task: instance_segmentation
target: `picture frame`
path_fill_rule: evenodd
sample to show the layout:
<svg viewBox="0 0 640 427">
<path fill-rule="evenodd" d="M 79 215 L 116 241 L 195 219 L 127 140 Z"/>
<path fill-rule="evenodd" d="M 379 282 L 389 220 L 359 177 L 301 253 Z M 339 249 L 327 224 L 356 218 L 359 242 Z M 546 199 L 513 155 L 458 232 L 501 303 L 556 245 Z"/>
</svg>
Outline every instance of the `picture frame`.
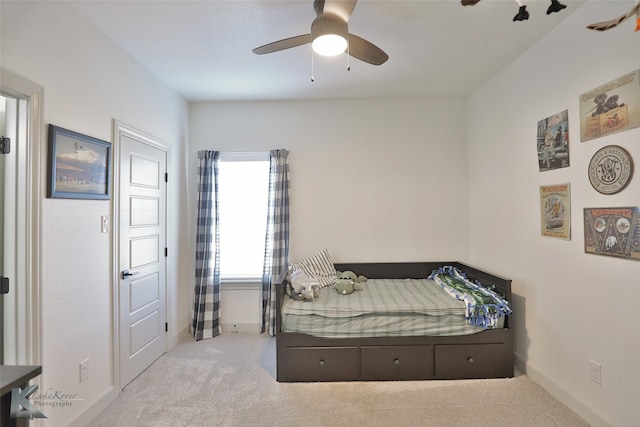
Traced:
<svg viewBox="0 0 640 427">
<path fill-rule="evenodd" d="M 610 207 L 584 208 L 583 212 L 584 224 L 584 249 L 586 253 L 640 261 L 640 206 L 626 206 L 624 207 Z"/>
<path fill-rule="evenodd" d="M 545 237 L 551 237 L 566 240 L 571 240 L 571 200 L 570 183 L 564 183 L 554 185 L 540 186 L 540 203 L 541 225 L 541 235 Z"/>
<path fill-rule="evenodd" d="M 51 124 L 48 125 L 48 173 L 47 198 L 110 200 L 111 194 L 111 143 Z"/>
<path fill-rule="evenodd" d="M 617 78 L 579 96 L 580 123 L 580 133 L 581 143 L 608 135 L 640 127 L 640 68 Z"/>
<path fill-rule="evenodd" d="M 539 121 L 537 127 L 537 150 L 539 170 L 541 172 L 563 168 L 570 166 L 569 145 L 569 133 L 568 110 L 565 110 Z"/>
</svg>

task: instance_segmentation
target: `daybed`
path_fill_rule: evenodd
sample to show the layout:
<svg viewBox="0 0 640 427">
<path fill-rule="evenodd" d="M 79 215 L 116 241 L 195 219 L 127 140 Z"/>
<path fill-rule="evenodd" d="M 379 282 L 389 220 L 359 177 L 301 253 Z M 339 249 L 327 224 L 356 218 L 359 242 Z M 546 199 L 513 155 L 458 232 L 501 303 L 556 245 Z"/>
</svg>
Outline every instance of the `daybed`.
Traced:
<svg viewBox="0 0 640 427">
<path fill-rule="evenodd" d="M 282 332 L 282 305 L 289 297 L 285 292 L 286 279 L 277 285 L 277 307 L 276 328 L 277 352 L 277 381 L 284 382 L 342 381 L 409 380 L 483 378 L 496 378 L 513 377 L 513 331 L 509 326 L 509 317 L 504 318 L 504 328 L 488 329 L 467 335 L 445 336 L 410 336 L 335 338 L 320 337 L 298 332 Z M 425 279 L 434 270 L 445 265 L 455 266 L 473 281 L 480 281 L 483 286 L 490 288 L 511 302 L 511 281 L 458 262 L 413 262 L 408 263 L 363 263 L 335 264 L 335 268 L 340 271 L 350 270 L 369 278 L 384 279 Z"/>
</svg>

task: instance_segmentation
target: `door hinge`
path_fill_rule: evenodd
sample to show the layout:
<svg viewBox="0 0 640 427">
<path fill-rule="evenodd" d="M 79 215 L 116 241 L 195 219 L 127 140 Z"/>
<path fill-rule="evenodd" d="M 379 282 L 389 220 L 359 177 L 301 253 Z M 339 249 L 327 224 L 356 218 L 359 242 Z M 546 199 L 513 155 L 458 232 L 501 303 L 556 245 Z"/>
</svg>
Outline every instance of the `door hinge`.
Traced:
<svg viewBox="0 0 640 427">
<path fill-rule="evenodd" d="M 168 248 L 164 248 L 164 256 L 167 257 L 168 257 Z"/>
<path fill-rule="evenodd" d="M 165 332 L 168 332 L 168 322 L 165 322 Z"/>
<path fill-rule="evenodd" d="M 2 136 L 0 138 L 0 154 L 9 154 L 10 152 L 10 138 Z"/>
<path fill-rule="evenodd" d="M 165 173 L 165 182 L 168 183 L 168 173 Z"/>
<path fill-rule="evenodd" d="M 9 293 L 10 280 L 6 277 L 0 277 L 0 294 L 5 294 Z"/>
</svg>

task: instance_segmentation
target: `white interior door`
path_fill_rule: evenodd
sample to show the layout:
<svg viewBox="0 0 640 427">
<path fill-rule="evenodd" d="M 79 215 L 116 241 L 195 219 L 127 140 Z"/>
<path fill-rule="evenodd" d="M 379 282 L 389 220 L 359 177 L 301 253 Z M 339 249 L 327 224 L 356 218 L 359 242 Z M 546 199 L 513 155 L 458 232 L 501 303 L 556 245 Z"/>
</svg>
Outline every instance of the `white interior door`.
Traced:
<svg viewBox="0 0 640 427">
<path fill-rule="evenodd" d="M 5 240 L 4 236 L 5 184 L 5 154 L 0 153 L 0 277 L 5 281 L 5 273 L 8 281 L 8 275 L 4 270 L 4 252 Z M 4 319 L 4 294 L 8 291 L 3 289 L 0 293 L 0 365 L 4 363 L 4 328 L 7 323 Z M 0 95 L 0 137 L 6 136 L 6 105 L 7 101 L 4 97 Z M 8 208 L 12 208 L 11 204 Z"/>
<path fill-rule="evenodd" d="M 120 154 L 119 179 L 119 257 L 120 275 L 119 279 L 120 369 L 120 386 L 124 387 L 166 351 L 166 252 L 166 187 L 165 176 L 167 160 L 167 151 L 152 145 L 125 131 L 119 133 Z"/>
<path fill-rule="evenodd" d="M 26 271 L 25 246 L 26 230 L 25 195 L 26 175 L 24 174 L 26 162 L 26 101 L 8 96 L 0 96 L 0 134 L 10 138 L 10 151 L 6 154 L 0 154 L 0 172 L 2 183 L 2 206 L 0 241 L 0 275 L 9 280 L 9 292 L 0 296 L 1 314 L 0 358 L 4 364 L 23 364 L 27 361 L 26 318 L 26 300 L 27 296 L 25 279 Z"/>
</svg>

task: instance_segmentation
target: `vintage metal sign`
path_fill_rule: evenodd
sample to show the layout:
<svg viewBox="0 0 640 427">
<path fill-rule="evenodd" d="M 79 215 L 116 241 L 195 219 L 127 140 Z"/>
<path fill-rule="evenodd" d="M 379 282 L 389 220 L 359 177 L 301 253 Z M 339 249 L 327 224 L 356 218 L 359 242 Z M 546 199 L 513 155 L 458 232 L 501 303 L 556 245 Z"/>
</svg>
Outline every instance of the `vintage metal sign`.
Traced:
<svg viewBox="0 0 640 427">
<path fill-rule="evenodd" d="M 559 238 L 569 240 L 571 237 L 570 185 L 570 183 L 540 187 L 541 215 L 541 232 L 542 236 Z"/>
<path fill-rule="evenodd" d="M 617 208 L 584 208 L 584 230 L 585 252 L 629 259 L 640 261 L 640 207 L 621 207 Z"/>
<path fill-rule="evenodd" d="M 609 195 L 617 193 L 623 190 L 630 182 L 633 174 L 633 163 L 631 155 L 622 147 L 614 145 L 610 145 L 599 149 L 590 160 L 588 173 L 591 184 L 598 192 Z"/>
<path fill-rule="evenodd" d="M 611 134 L 639 127 L 640 123 L 640 70 L 636 70 L 587 92 L 581 95 L 579 101 L 581 124 L 580 122 L 581 142 L 590 140 Z"/>
</svg>

